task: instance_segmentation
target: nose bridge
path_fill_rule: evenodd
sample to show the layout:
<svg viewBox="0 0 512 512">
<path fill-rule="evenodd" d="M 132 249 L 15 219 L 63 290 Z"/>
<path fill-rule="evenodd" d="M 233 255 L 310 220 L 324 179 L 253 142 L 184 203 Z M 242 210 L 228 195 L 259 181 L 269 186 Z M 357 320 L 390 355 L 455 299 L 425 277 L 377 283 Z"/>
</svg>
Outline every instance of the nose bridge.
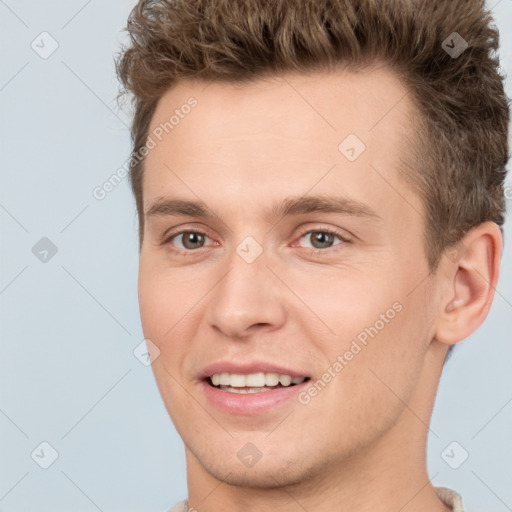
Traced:
<svg viewBox="0 0 512 512">
<path fill-rule="evenodd" d="M 278 327 L 284 321 L 285 309 L 281 297 L 282 290 L 280 290 L 271 271 L 267 268 L 268 258 L 262 246 L 252 237 L 246 237 L 235 247 L 231 251 L 226 262 L 226 272 L 214 289 L 208 305 L 207 319 L 211 326 L 215 326 L 225 334 L 232 337 L 243 337 L 253 325 L 265 325 L 270 328 Z"/>
</svg>

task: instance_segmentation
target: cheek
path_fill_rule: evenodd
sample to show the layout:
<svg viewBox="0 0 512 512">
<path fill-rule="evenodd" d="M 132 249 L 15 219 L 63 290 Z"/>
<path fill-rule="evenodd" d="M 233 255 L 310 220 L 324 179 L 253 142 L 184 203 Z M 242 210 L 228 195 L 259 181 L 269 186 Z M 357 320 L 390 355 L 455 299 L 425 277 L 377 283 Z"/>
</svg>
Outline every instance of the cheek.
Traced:
<svg viewBox="0 0 512 512">
<path fill-rule="evenodd" d="M 337 350 L 329 347 L 329 362 L 333 365 L 338 356 L 342 356 L 340 366 L 332 366 L 330 371 L 336 375 L 323 391 L 319 393 L 316 404 L 312 401 L 311 405 L 322 419 L 322 423 L 333 433 L 333 443 L 349 451 L 357 443 L 365 444 L 378 437 L 391 428 L 398 420 L 404 411 L 414 392 L 421 370 L 421 359 L 417 341 L 422 330 L 411 316 L 411 312 L 406 306 L 387 325 L 378 332 L 370 329 L 360 331 L 358 326 L 353 327 L 353 332 L 365 332 L 367 342 L 363 343 L 355 336 L 340 337 Z"/>
<path fill-rule="evenodd" d="M 167 308 L 172 296 L 171 294 L 164 294 L 165 286 L 162 286 L 162 281 L 158 279 L 156 273 L 141 259 L 139 270 L 138 290 L 139 308 L 143 331 L 146 338 L 149 338 L 157 344 L 165 331 L 163 328 L 163 313 Z"/>
<path fill-rule="evenodd" d="M 395 302 L 396 310 L 383 312 L 388 321 L 375 319 L 362 331 L 366 344 L 359 343 L 361 350 L 354 358 L 346 375 L 347 385 L 353 393 L 354 403 L 366 404 L 359 411 L 365 411 L 368 416 L 367 421 L 379 421 L 379 417 L 386 418 L 392 423 L 410 400 L 415 390 L 421 375 L 422 365 L 428 345 L 428 318 L 419 308 L 419 299 L 403 296 Z"/>
<path fill-rule="evenodd" d="M 370 413 L 390 409 L 384 414 L 393 414 L 394 406 L 400 407 L 401 403 L 397 396 L 406 401 L 416 384 L 428 343 L 430 328 L 425 294 L 421 286 L 411 294 L 413 279 L 391 270 L 386 273 L 397 278 L 358 276 L 361 278 L 330 279 L 324 287 L 311 287 L 311 278 L 304 279 L 300 285 L 296 280 L 297 293 L 307 298 L 307 304 L 322 322 L 314 321 L 320 328 L 314 332 L 304 318 L 302 328 L 309 333 L 310 341 L 316 345 L 317 353 L 323 354 L 319 371 L 337 375 L 333 379 L 333 394 L 328 398 L 336 403 L 339 397 L 344 396 L 345 405 L 340 403 L 341 410 L 350 404 L 365 403 L 361 410 Z"/>
<path fill-rule="evenodd" d="M 140 315 L 144 337 L 151 340 L 158 348 L 160 352 L 158 356 L 152 363 L 151 367 L 164 404 L 173 422 L 179 425 L 183 417 L 187 417 L 187 409 L 190 405 L 188 398 L 181 384 L 182 379 L 180 370 L 186 349 L 186 337 L 182 330 L 186 322 L 180 322 L 191 307 L 187 304 L 195 298 L 186 296 L 194 295 L 189 288 L 176 285 L 176 280 L 172 271 L 160 268 L 157 263 L 141 255 L 139 271 L 138 291 Z M 182 347 L 179 346 L 180 340 L 184 340 Z"/>
<path fill-rule="evenodd" d="M 180 283 L 179 276 L 174 270 L 162 268 L 158 261 L 153 261 L 141 255 L 138 283 L 138 294 L 140 314 L 144 335 L 152 340 L 158 345 L 163 345 L 165 341 L 171 338 L 177 328 L 182 327 L 180 321 L 199 299 L 201 293 L 192 283 L 188 285 Z"/>
<path fill-rule="evenodd" d="M 336 272 L 309 272 L 289 276 L 288 283 L 302 302 L 293 301 L 297 308 L 294 320 L 316 324 L 324 336 L 313 336 L 313 340 L 320 341 L 324 347 L 331 347 L 338 352 L 350 341 L 358 337 L 363 341 L 369 338 L 368 330 L 375 331 L 375 323 L 379 332 L 385 330 L 399 315 L 396 310 L 401 308 L 398 293 L 395 293 L 396 285 L 389 283 L 384 283 L 368 271 L 349 269 Z"/>
</svg>

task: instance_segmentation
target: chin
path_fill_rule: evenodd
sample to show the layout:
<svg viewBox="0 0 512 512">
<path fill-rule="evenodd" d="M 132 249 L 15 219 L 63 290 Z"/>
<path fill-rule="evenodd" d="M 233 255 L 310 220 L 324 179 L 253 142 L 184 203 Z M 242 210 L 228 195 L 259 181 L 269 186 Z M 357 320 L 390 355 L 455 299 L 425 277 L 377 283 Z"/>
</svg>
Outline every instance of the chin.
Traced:
<svg viewBox="0 0 512 512">
<path fill-rule="evenodd" d="M 303 461 L 288 458 L 283 460 L 269 459 L 265 461 L 263 456 L 253 467 L 245 468 L 238 458 L 219 460 L 218 455 L 212 453 L 205 457 L 196 457 L 205 470 L 213 477 L 230 485 L 239 487 L 256 488 L 264 488 L 269 489 L 300 484 L 317 476 L 322 471 L 317 471 L 311 466 L 305 467 Z"/>
<path fill-rule="evenodd" d="M 302 474 L 298 474 L 297 470 L 285 472 L 281 469 L 272 467 L 267 469 L 263 468 L 258 469 L 254 468 L 243 470 L 231 468 L 231 474 L 228 467 L 222 469 L 214 467 L 215 468 L 205 468 L 211 475 L 218 479 L 223 481 L 228 484 L 234 486 L 252 488 L 263 488 L 267 489 L 284 487 L 302 483 L 306 476 Z M 224 470 L 229 474 L 226 478 Z"/>
</svg>

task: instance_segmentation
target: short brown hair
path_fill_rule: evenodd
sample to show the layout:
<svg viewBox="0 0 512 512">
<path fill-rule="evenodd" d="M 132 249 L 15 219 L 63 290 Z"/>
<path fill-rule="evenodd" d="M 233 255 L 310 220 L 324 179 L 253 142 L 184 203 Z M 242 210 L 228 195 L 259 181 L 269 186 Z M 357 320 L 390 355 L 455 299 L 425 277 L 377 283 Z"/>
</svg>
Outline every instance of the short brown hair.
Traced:
<svg viewBox="0 0 512 512">
<path fill-rule="evenodd" d="M 459 241 L 469 229 L 485 221 L 493 221 L 502 227 L 505 213 L 504 183 L 508 153 L 509 104 L 505 94 L 497 56 L 499 36 L 483 0 L 388 0 L 381 2 L 374 0 L 140 0 L 131 13 L 127 25 L 132 45 L 123 50 L 117 60 L 117 71 L 125 90 L 133 95 L 135 111 L 132 127 L 133 154 L 138 154 L 147 141 L 149 126 L 159 100 L 178 80 L 187 79 L 241 83 L 290 71 L 309 72 L 314 70 L 361 69 L 376 63 L 387 65 L 396 72 L 410 93 L 420 113 L 415 126 L 411 126 L 410 154 L 404 159 L 402 172 L 422 198 L 426 207 L 425 248 L 431 270 L 435 270 L 443 250 Z M 143 158 L 133 162 L 131 181 L 139 217 L 139 236 L 142 244 L 144 225 L 142 194 Z M 448 50 L 457 49 L 467 47 L 459 56 Z"/>
</svg>

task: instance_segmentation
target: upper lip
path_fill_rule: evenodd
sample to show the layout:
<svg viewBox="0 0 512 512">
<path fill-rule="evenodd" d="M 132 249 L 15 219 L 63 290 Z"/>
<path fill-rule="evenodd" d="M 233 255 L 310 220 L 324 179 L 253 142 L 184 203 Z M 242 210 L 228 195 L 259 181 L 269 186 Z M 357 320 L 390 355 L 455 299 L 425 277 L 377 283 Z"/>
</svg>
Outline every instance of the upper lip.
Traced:
<svg viewBox="0 0 512 512">
<path fill-rule="evenodd" d="M 283 375 L 288 375 L 292 377 L 308 377 L 308 375 L 303 372 L 277 365 L 273 363 L 259 361 L 240 363 L 236 363 L 232 361 L 219 361 L 208 365 L 199 373 L 199 379 L 203 380 L 215 374 L 225 373 L 246 375 L 263 372 L 264 373 L 269 373 L 271 372 Z"/>
</svg>

